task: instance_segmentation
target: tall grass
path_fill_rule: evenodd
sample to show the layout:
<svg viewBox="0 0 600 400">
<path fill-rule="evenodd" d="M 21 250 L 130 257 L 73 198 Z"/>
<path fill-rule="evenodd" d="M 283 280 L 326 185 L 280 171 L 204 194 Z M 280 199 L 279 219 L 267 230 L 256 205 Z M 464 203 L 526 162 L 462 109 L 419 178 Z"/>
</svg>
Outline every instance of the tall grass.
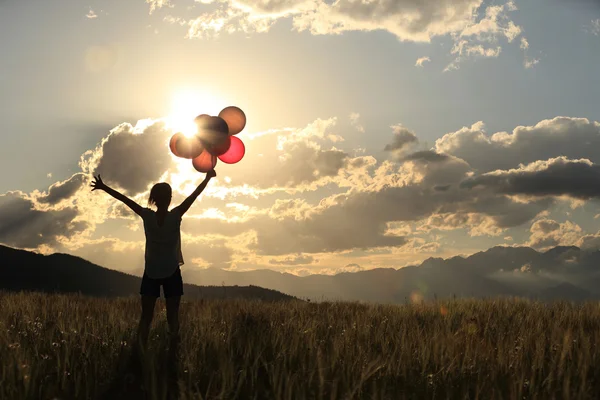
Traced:
<svg viewBox="0 0 600 400">
<path fill-rule="evenodd" d="M 243 300 L 185 301 L 181 307 L 181 349 L 176 370 L 176 391 L 181 399 L 464 399 L 597 399 L 600 392 L 600 307 L 597 303 L 575 304 L 565 303 L 544 304 L 522 300 L 458 300 L 396 306 L 335 302 L 314 303 L 294 302 L 271 303 Z M 0 399 L 72 399 L 119 398 L 115 392 L 125 387 L 122 381 L 128 373 L 128 360 L 140 310 L 138 298 L 98 299 L 72 295 L 16 294 L 0 293 Z M 160 301 L 154 320 L 139 391 L 122 394 L 124 398 L 167 398 L 169 391 L 166 357 L 167 328 L 164 306 Z"/>
</svg>

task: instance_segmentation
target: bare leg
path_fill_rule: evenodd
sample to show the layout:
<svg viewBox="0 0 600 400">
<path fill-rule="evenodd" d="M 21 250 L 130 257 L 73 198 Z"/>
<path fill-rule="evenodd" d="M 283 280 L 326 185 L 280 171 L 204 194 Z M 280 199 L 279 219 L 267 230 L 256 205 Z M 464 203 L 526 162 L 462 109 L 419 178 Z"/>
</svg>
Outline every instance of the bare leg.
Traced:
<svg viewBox="0 0 600 400">
<path fill-rule="evenodd" d="M 179 296 L 166 298 L 166 303 L 167 319 L 169 327 L 169 347 L 167 364 L 169 385 L 169 399 L 174 399 L 178 398 L 178 371 L 179 349 L 180 338 L 179 335 L 179 308 L 181 296 Z"/>
<path fill-rule="evenodd" d="M 181 296 L 174 296 L 166 299 L 166 303 L 167 319 L 169 327 L 169 332 L 171 340 L 178 339 L 179 335 L 179 308 L 180 304 Z"/>
<path fill-rule="evenodd" d="M 139 322 L 138 331 L 138 343 L 144 351 L 146 349 L 149 333 L 150 326 L 152 321 L 154 312 L 155 304 L 157 299 L 155 297 L 151 296 L 142 295 L 141 298 L 142 310 L 141 317 Z"/>
</svg>

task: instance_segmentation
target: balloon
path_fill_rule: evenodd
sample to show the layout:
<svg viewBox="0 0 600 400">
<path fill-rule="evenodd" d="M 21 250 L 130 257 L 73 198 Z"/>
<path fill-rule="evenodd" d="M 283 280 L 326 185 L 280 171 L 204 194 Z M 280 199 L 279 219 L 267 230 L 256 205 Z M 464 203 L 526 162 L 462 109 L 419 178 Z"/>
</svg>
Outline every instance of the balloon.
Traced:
<svg viewBox="0 0 600 400">
<path fill-rule="evenodd" d="M 223 162 L 229 164 L 233 164 L 239 162 L 243 157 L 245 153 L 245 147 L 242 141 L 236 136 L 231 136 L 231 144 L 227 152 L 217 157 Z"/>
<path fill-rule="evenodd" d="M 176 145 L 177 141 L 184 135 L 181 133 L 175 133 L 170 140 L 169 146 L 171 151 L 175 156 L 180 157 L 182 156 L 177 152 L 177 150 Z"/>
<path fill-rule="evenodd" d="M 246 124 L 246 117 L 244 112 L 239 108 L 235 106 L 230 106 L 225 108 L 220 112 L 218 116 L 222 118 L 227 124 L 229 128 L 229 135 L 235 135 L 242 131 Z"/>
<path fill-rule="evenodd" d="M 219 156 L 224 154 L 229 150 L 231 143 L 231 138 L 230 136 L 226 136 L 224 141 L 215 145 L 210 145 L 206 147 L 206 150 L 211 154 L 215 156 Z"/>
<path fill-rule="evenodd" d="M 201 154 L 192 160 L 192 163 L 195 169 L 199 172 L 205 173 L 215 168 L 217 161 L 217 157 L 211 154 L 204 150 Z"/>
<path fill-rule="evenodd" d="M 175 154 L 182 158 L 191 159 L 197 157 L 201 154 L 204 149 L 202 142 L 196 137 L 187 137 L 184 135 L 182 135 L 176 139 L 175 144 Z"/>
<path fill-rule="evenodd" d="M 211 116 L 207 114 L 199 114 L 194 120 L 196 124 L 201 125 L 211 118 Z"/>
<path fill-rule="evenodd" d="M 212 154 L 216 156 L 225 153 L 229 147 L 229 136 L 228 132 L 229 130 L 226 122 L 221 117 L 210 117 L 210 119 L 204 118 L 201 121 L 198 125 L 199 130 L 197 135 L 204 145 L 207 150 Z"/>
</svg>

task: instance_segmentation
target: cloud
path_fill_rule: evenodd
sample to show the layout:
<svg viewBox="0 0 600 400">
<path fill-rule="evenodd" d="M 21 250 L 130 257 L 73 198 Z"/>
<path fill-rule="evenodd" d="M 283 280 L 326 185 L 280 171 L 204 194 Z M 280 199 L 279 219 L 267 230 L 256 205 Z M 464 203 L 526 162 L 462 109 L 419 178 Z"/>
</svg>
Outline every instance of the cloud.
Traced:
<svg viewBox="0 0 600 400">
<path fill-rule="evenodd" d="M 85 153 L 82 157 L 80 164 L 83 171 L 88 174 L 100 174 L 105 182 L 109 185 L 116 185 L 130 195 L 134 195 L 145 192 L 151 184 L 157 182 L 172 165 L 172 159 L 168 146 L 168 141 L 173 132 L 165 128 L 164 122 L 147 120 L 140 121 L 134 126 L 128 123 L 124 123 L 112 129 L 107 137 L 102 140 L 101 144 L 94 149 Z"/>
<path fill-rule="evenodd" d="M 582 230 L 578 225 L 568 221 L 560 223 L 550 219 L 541 219 L 534 222 L 530 229 L 531 234 L 529 239 L 525 244 L 539 251 L 544 251 L 557 246 L 569 246 L 577 244 L 582 235 Z"/>
<path fill-rule="evenodd" d="M 596 36 L 599 36 L 600 34 L 600 18 L 591 21 L 591 33 Z"/>
<path fill-rule="evenodd" d="M 417 59 L 415 65 L 417 67 L 423 67 L 424 63 L 427 62 L 431 62 L 431 61 L 430 57 L 426 56 L 425 56 Z"/>
<path fill-rule="evenodd" d="M 349 117 L 352 125 L 354 127 L 361 133 L 364 133 L 365 131 L 364 127 L 360 124 L 359 120 L 360 118 L 360 114 L 355 112 L 352 112 Z"/>
<path fill-rule="evenodd" d="M 242 135 L 248 149 L 244 164 L 252 168 L 227 169 L 203 194 L 202 204 L 191 211 L 183 225 L 185 262 L 190 266 L 246 269 L 255 266 L 303 266 L 312 270 L 339 267 L 352 260 L 343 255 L 333 264 L 322 265 L 331 254 L 360 253 L 379 251 L 398 252 L 408 262 L 422 254 L 442 252 L 442 233 L 462 228 L 472 236 L 499 236 L 508 228 L 523 226 L 540 217 L 555 204 L 557 197 L 570 196 L 581 200 L 596 196 L 598 169 L 593 160 L 555 156 L 522 164 L 523 159 L 557 152 L 594 154 L 589 148 L 595 144 L 599 126 L 584 119 L 560 117 L 529 127 L 517 127 L 512 134 L 500 133 L 488 138 L 481 123 L 444 136 L 433 149 L 419 151 L 417 135 L 399 124 L 392 126 L 393 139 L 387 150 L 401 155 L 391 160 L 379 161 L 368 155 L 354 156 L 332 146 L 337 143 L 336 119 L 319 119 L 301 129 L 287 128 Z M 150 185 L 160 179 L 168 180 L 183 193 L 196 184 L 189 163 L 174 163 L 166 144 L 171 134 L 159 120 L 117 125 L 96 148 L 86 153 L 81 160 L 82 172 L 52 186 L 45 192 L 35 192 L 29 195 L 10 193 L 3 196 L 0 205 L 0 218 L 11 222 L 1 231 L 0 238 L 29 248 L 48 244 L 57 248 L 61 245 L 100 259 L 103 249 L 109 251 L 124 242 L 133 249 L 140 231 L 110 231 L 110 222 L 88 235 L 102 222 L 118 217 L 122 209 L 109 197 L 90 193 L 85 183 L 93 172 L 101 172 L 106 181 L 140 197 L 145 195 Z M 580 234 L 578 240 L 590 247 L 597 242 L 596 236 Z M 139 253 L 136 255 L 122 259 L 139 266 Z M 542 247 L 545 239 L 534 239 Z M 590 142 L 582 146 L 577 140 Z M 114 237 L 101 237 L 112 232 Z"/>
<path fill-rule="evenodd" d="M 488 136 L 484 129 L 485 125 L 481 121 L 452 133 L 448 133 L 436 141 L 435 146 L 436 151 L 452 155 L 464 160 L 480 173 L 492 171 L 499 169 L 511 169 L 520 165 L 562 156 L 572 159 L 588 159 L 595 163 L 600 163 L 600 154 L 597 150 L 600 146 L 600 123 L 590 121 L 584 118 L 557 117 L 552 119 L 544 120 L 532 126 L 518 126 L 511 133 L 501 132 Z"/>
<path fill-rule="evenodd" d="M 397 124 L 392 126 L 393 137 L 392 142 L 385 146 L 384 151 L 391 152 L 396 156 L 400 156 L 408 151 L 412 148 L 418 143 L 418 139 L 415 133 L 400 124 Z"/>
<path fill-rule="evenodd" d="M 455 44 L 451 52 L 455 59 L 444 70 L 458 69 L 460 64 L 469 57 L 498 57 L 503 44 L 498 44 L 500 38 L 511 44 L 522 32 L 522 28 L 516 25 L 508 14 L 518 10 L 512 0 L 500 5 L 486 5 L 483 0 L 434 0 L 430 1 L 396 0 L 389 1 L 379 0 L 364 2 L 353 0 L 340 0 L 333 2 L 321 0 L 228 0 L 219 1 L 207 0 L 202 3 L 218 5 L 188 21 L 180 17 L 166 16 L 165 21 L 187 26 L 186 38 L 212 38 L 224 33 L 242 32 L 246 34 L 268 32 L 277 21 L 290 18 L 294 30 L 301 32 L 308 31 L 314 35 L 336 35 L 351 31 L 387 31 L 401 41 L 430 43 L 433 38 L 450 35 Z M 147 0 L 151 5 L 151 12 L 168 2 L 160 0 Z M 416 66 L 422 66 L 428 57 L 417 60 Z"/>
<path fill-rule="evenodd" d="M 504 39 L 508 43 L 512 43 L 522 32 L 522 28 L 514 23 L 507 13 L 518 10 L 515 4 L 512 0 L 502 5 L 490 5 L 485 8 L 484 14 L 478 21 L 474 21 L 459 32 L 454 32 L 452 35 L 454 39 L 454 45 L 450 53 L 455 56 L 454 60 L 445 67 L 444 72 L 459 69 L 461 64 L 465 59 L 473 57 L 498 57 L 502 51 L 502 45 L 498 43 L 500 39 Z"/>
<path fill-rule="evenodd" d="M 530 220 L 552 205 L 552 200 L 541 199 L 524 202 L 486 190 L 464 190 L 458 186 L 471 172 L 470 167 L 464 161 L 450 155 L 441 155 L 432 162 L 425 157 L 416 157 L 412 160 L 401 163 L 385 162 L 353 184 L 347 192 L 324 197 L 316 204 L 311 204 L 303 199 L 277 199 L 268 213 L 259 213 L 240 224 L 230 224 L 223 221 L 211 220 L 211 229 L 214 234 L 227 236 L 241 232 L 252 232 L 252 239 L 247 242 L 249 250 L 260 255 L 286 255 L 300 253 L 315 253 L 345 251 L 354 249 L 397 248 L 410 244 L 406 249 L 414 251 L 433 251 L 435 246 L 410 241 L 402 232 L 390 233 L 390 222 L 416 222 L 435 214 L 456 214 L 456 223 L 463 222 L 473 235 L 497 235 L 505 228 L 520 225 Z M 190 235 L 205 228 L 190 226 Z M 445 191 L 437 189 L 446 185 Z"/>
<path fill-rule="evenodd" d="M 585 200 L 600 196 L 600 166 L 584 159 L 576 160 L 570 160 L 562 156 L 544 161 L 537 161 L 516 169 L 505 171 L 499 171 L 489 172 L 479 176 L 465 180 L 461 183 L 461 187 L 468 188 L 473 188 L 478 186 L 487 187 L 498 193 L 513 195 L 520 194 L 534 196 L 566 196 Z"/>
<path fill-rule="evenodd" d="M 97 15 L 92 8 L 89 8 L 89 10 L 87 14 L 86 13 L 86 18 L 90 19 L 94 19 L 97 18 Z"/>
<path fill-rule="evenodd" d="M 470 236 L 498 236 L 502 234 L 503 229 L 497 226 L 496 221 L 491 216 L 479 213 L 469 212 L 459 212 L 457 213 L 448 213 L 434 214 L 430 216 L 416 227 L 418 231 L 430 232 L 434 230 L 441 231 L 448 231 L 460 229 L 467 229 Z"/>
<path fill-rule="evenodd" d="M 0 242 L 15 247 L 33 249 L 43 245 L 56 245 L 61 239 L 71 237 L 87 229 L 87 223 L 75 220 L 78 215 L 77 209 L 73 207 L 65 207 L 54 210 L 40 210 L 33 199 L 20 192 L 9 192 L 0 196 Z"/>
<path fill-rule="evenodd" d="M 62 182 L 56 182 L 49 187 L 48 192 L 37 197 L 37 201 L 44 204 L 54 205 L 75 195 L 78 190 L 80 189 L 87 180 L 87 176 L 82 173 L 76 173 L 68 179 Z"/>
<path fill-rule="evenodd" d="M 146 0 L 146 3 L 150 5 L 150 13 L 151 15 L 154 11 L 159 9 L 163 7 L 173 7 L 173 6 L 170 2 L 170 0 Z"/>
<path fill-rule="evenodd" d="M 313 257 L 309 255 L 297 254 L 298 255 L 287 256 L 282 258 L 276 259 L 270 259 L 268 263 L 275 265 L 299 265 L 312 264 L 317 260 Z"/>
<path fill-rule="evenodd" d="M 527 69 L 531 68 L 537 64 L 539 63 L 539 59 L 530 58 L 528 55 L 529 44 L 528 40 L 524 37 L 521 38 L 521 43 L 520 48 L 523 50 L 524 54 L 524 65 Z"/>
</svg>

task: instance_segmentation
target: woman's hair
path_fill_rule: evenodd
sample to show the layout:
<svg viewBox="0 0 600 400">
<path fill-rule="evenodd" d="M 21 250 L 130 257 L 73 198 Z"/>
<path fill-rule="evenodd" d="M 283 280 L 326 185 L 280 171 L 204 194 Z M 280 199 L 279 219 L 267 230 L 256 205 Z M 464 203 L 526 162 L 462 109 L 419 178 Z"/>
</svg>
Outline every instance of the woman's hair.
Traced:
<svg viewBox="0 0 600 400">
<path fill-rule="evenodd" d="M 148 202 L 149 206 L 154 205 L 158 207 L 163 206 L 168 207 L 171 201 L 172 191 L 171 186 L 167 183 L 158 183 L 153 186 L 150 192 Z"/>
</svg>

